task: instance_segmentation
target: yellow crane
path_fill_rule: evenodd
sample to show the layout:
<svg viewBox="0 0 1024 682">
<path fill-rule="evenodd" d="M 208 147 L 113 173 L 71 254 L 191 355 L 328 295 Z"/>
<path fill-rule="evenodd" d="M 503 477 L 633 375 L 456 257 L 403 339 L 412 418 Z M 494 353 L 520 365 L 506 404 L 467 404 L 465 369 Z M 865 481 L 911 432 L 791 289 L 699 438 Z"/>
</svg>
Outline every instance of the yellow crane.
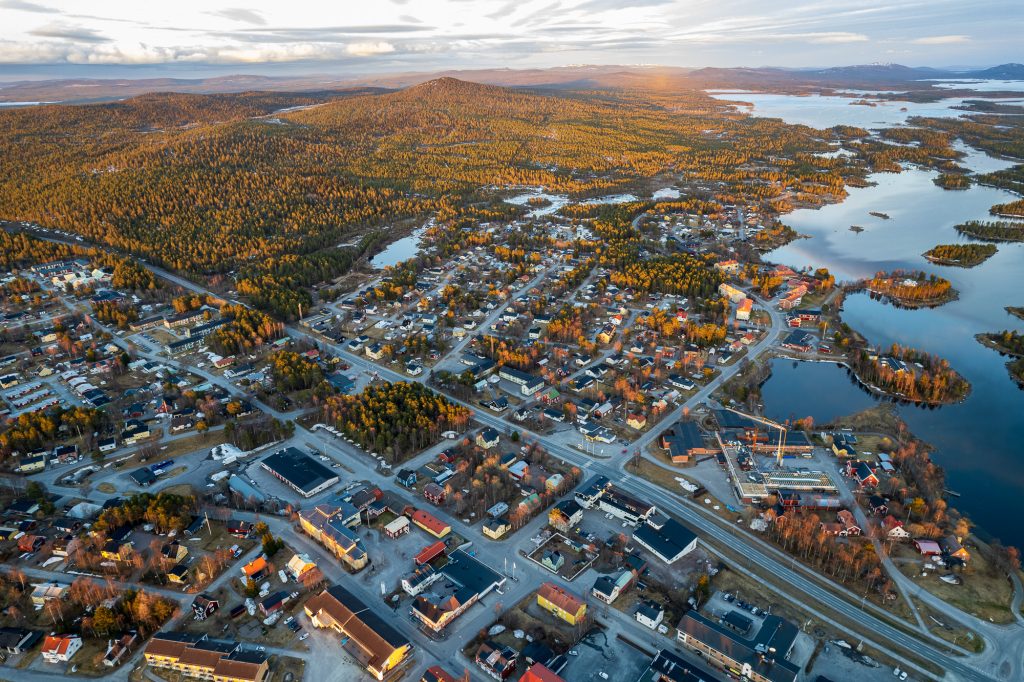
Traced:
<svg viewBox="0 0 1024 682">
<path fill-rule="evenodd" d="M 787 428 L 783 425 L 763 417 L 752 415 L 730 407 L 724 407 L 724 409 L 759 423 L 778 429 L 780 433 L 776 455 L 777 466 L 781 468 L 782 464 L 784 447 L 787 433 Z M 756 435 L 754 438 L 754 445 L 756 445 Z"/>
</svg>

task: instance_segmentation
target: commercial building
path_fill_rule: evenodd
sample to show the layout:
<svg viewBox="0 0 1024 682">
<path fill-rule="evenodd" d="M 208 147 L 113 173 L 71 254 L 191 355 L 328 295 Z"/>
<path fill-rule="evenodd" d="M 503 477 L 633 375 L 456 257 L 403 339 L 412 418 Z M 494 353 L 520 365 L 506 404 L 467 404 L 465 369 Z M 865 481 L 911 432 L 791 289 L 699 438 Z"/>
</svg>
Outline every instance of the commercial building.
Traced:
<svg viewBox="0 0 1024 682">
<path fill-rule="evenodd" d="M 408 661 L 413 645 L 373 610 L 347 590 L 339 585 L 334 585 L 306 602 L 304 609 L 315 627 L 330 628 L 342 635 L 341 644 L 342 649 L 364 666 L 369 674 L 380 681 Z"/>
<path fill-rule="evenodd" d="M 651 552 L 660 559 L 670 564 L 694 550 L 697 543 L 697 536 L 689 529 L 673 519 L 661 517 L 649 519 L 634 532 L 633 538 L 638 544 Z"/>
<path fill-rule="evenodd" d="M 178 672 L 182 675 L 220 682 L 263 682 L 269 678 L 270 672 L 267 653 L 243 649 L 238 642 L 213 640 L 206 635 L 180 632 L 164 632 L 154 635 L 144 653 L 147 665 Z"/>
<path fill-rule="evenodd" d="M 704 657 L 710 664 L 735 675 L 744 677 L 752 682 L 795 682 L 801 669 L 787 659 L 798 635 L 797 627 L 775 615 L 767 615 L 752 638 L 748 638 L 726 625 L 713 621 L 693 609 L 684 615 L 677 628 L 677 639 L 682 645 Z"/>
<path fill-rule="evenodd" d="M 295 448 L 289 447 L 265 458 L 261 463 L 262 467 L 304 497 L 308 498 L 329 488 L 339 482 L 339 477 L 329 469 Z"/>
<path fill-rule="evenodd" d="M 504 586 L 506 578 L 462 550 L 456 550 L 449 554 L 447 563 L 437 571 L 445 580 L 442 587 L 441 581 L 435 582 L 432 590 L 428 593 L 417 596 L 413 604 L 412 613 L 424 626 L 435 632 L 440 632 L 475 603 L 495 589 Z"/>
<path fill-rule="evenodd" d="M 704 668 L 682 658 L 668 650 L 661 650 L 655 657 L 648 668 L 641 676 L 637 682 L 717 682 L 720 678 L 720 674 L 714 674 Z"/>
<path fill-rule="evenodd" d="M 696 423 L 688 421 L 680 421 L 661 434 L 659 438 L 659 445 L 668 451 L 671 461 L 675 464 L 687 464 L 693 461 L 698 457 L 712 455 L 719 451 L 717 447 L 707 447 L 700 429 Z"/>
<path fill-rule="evenodd" d="M 369 562 L 369 558 L 359 536 L 345 524 L 344 515 L 339 508 L 329 505 L 318 505 L 310 509 L 299 511 L 300 528 L 330 551 L 353 571 L 362 570 Z"/>
</svg>

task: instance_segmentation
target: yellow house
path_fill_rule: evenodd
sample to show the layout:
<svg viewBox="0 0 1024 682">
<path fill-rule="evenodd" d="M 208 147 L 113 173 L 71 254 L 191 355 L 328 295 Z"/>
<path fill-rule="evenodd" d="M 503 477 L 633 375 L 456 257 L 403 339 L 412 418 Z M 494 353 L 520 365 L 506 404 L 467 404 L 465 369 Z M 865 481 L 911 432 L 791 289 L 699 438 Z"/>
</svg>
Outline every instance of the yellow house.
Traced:
<svg viewBox="0 0 1024 682">
<path fill-rule="evenodd" d="M 580 624 L 585 616 L 587 607 L 583 599 L 550 582 L 544 582 L 537 593 L 537 602 L 539 606 L 572 625 Z"/>
<path fill-rule="evenodd" d="M 495 540 L 499 539 L 512 529 L 507 518 L 498 518 L 496 519 L 490 519 L 483 524 L 482 531 L 485 536 Z"/>
</svg>

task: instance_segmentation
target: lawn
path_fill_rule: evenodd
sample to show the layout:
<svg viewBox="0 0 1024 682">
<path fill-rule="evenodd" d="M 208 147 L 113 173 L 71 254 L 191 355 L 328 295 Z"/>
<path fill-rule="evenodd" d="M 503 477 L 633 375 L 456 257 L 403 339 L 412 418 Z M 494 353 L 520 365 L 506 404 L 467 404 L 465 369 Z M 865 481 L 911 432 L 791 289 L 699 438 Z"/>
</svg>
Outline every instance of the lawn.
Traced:
<svg viewBox="0 0 1024 682">
<path fill-rule="evenodd" d="M 1013 590 L 1009 581 L 992 563 L 984 550 L 971 543 L 968 548 L 971 553 L 971 558 L 966 568 L 959 574 L 963 580 L 962 585 L 951 585 L 938 578 L 948 571 L 927 571 L 927 576 L 921 576 L 923 562 L 910 547 L 903 547 L 899 555 L 905 558 L 910 551 L 917 559 L 897 562 L 903 572 L 928 591 L 965 612 L 996 623 L 1005 624 L 1014 620 L 1011 609 Z"/>
</svg>

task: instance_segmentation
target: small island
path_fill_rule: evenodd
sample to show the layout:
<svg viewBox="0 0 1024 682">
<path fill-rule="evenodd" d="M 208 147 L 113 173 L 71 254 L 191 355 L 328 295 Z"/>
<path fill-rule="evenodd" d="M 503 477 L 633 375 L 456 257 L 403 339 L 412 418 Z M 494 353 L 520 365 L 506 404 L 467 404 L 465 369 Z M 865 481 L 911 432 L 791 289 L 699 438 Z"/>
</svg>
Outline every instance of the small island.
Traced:
<svg viewBox="0 0 1024 682">
<path fill-rule="evenodd" d="M 891 219 L 889 215 L 883 212 L 873 211 L 869 211 L 869 215 L 882 219 L 886 220 Z"/>
<path fill-rule="evenodd" d="M 1024 241 L 1024 222 L 1002 221 L 970 221 L 956 226 L 957 231 L 966 236 L 990 242 L 1019 242 Z"/>
<path fill-rule="evenodd" d="M 1001 216 L 1024 217 L 1024 199 L 1011 202 L 995 205 L 990 208 L 990 214 L 996 216 Z"/>
<path fill-rule="evenodd" d="M 997 252 L 997 247 L 992 244 L 939 244 L 922 255 L 931 262 L 942 265 L 963 267 L 968 268 L 977 266 L 992 256 Z"/>
<path fill-rule="evenodd" d="M 1005 306 L 1005 310 L 1012 315 L 1023 320 L 1024 320 L 1024 307 Z"/>
<path fill-rule="evenodd" d="M 932 181 L 938 186 L 946 190 L 967 190 L 971 185 L 971 181 L 966 175 L 953 173 L 942 173 Z"/>
<path fill-rule="evenodd" d="M 1024 358 L 1021 358 L 1008 363 L 1007 368 L 1020 389 L 1024 390 Z"/>
<path fill-rule="evenodd" d="M 887 354 L 873 354 L 864 349 L 851 353 L 848 360 L 850 369 L 863 384 L 876 391 L 896 398 L 916 403 L 934 405 L 954 403 L 963 400 L 970 392 L 970 383 L 957 372 L 951 368 L 947 360 L 918 350 L 894 344 Z"/>
<path fill-rule="evenodd" d="M 910 308 L 935 307 L 956 299 L 958 294 L 949 281 L 933 274 L 929 275 L 923 272 L 913 272 L 895 271 L 889 274 L 880 271 L 871 279 L 861 285 L 872 295 L 898 305 Z"/>
<path fill-rule="evenodd" d="M 858 234 L 864 231 L 865 229 L 864 227 L 857 225 L 851 225 L 849 229 L 853 232 L 858 233 Z"/>
<path fill-rule="evenodd" d="M 1003 330 L 1002 332 L 996 333 L 984 333 L 976 335 L 976 339 L 983 344 L 1004 354 L 1016 357 L 1024 357 L 1024 334 L 1015 331 Z"/>
</svg>

